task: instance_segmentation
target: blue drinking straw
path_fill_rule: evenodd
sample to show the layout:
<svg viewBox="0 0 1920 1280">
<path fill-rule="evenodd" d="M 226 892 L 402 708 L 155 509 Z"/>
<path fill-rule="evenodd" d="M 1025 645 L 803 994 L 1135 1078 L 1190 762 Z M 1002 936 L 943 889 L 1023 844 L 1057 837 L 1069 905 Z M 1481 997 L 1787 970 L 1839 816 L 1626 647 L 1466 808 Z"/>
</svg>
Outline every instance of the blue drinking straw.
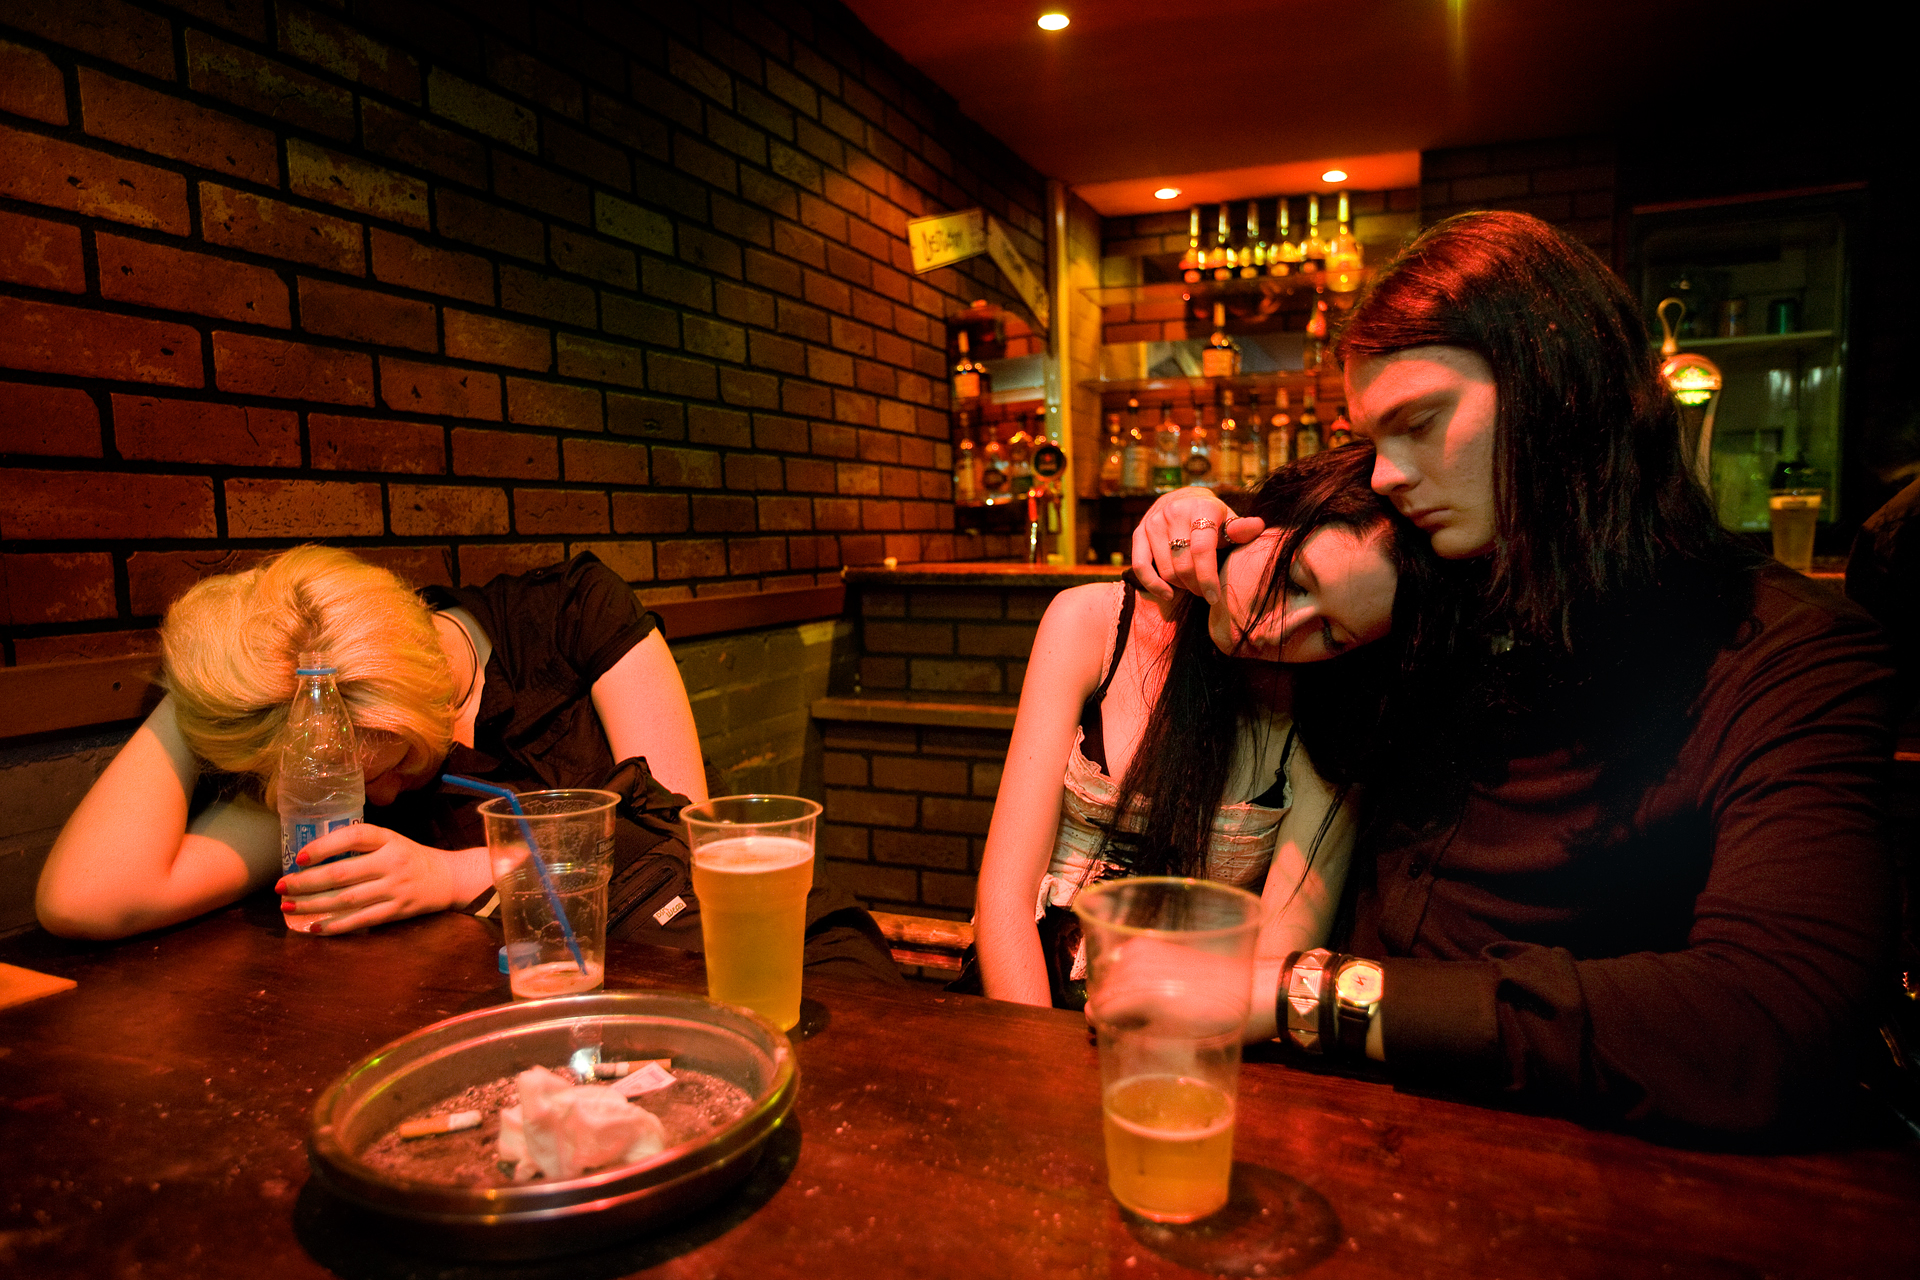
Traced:
<svg viewBox="0 0 1920 1280">
<path fill-rule="evenodd" d="M 532 861 L 553 912 L 562 929 L 567 946 L 583 976 L 588 972 L 582 952 L 544 861 L 537 850 L 530 825 L 516 793 L 509 789 L 451 774 L 442 774 L 441 781 L 446 784 L 505 799 L 518 820 Z"/>
</svg>

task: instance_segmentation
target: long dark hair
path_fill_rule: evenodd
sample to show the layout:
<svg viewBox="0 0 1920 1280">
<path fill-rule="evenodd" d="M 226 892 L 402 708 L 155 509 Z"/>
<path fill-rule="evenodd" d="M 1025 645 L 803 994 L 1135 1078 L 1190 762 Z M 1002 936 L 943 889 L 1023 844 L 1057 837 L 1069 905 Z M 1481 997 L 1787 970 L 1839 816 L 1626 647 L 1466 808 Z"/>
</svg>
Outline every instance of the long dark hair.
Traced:
<svg viewBox="0 0 1920 1280">
<path fill-rule="evenodd" d="M 1507 759 L 1579 740 L 1601 764 L 1592 839 L 1631 822 L 1637 798 L 1670 764 L 1688 732 L 1688 713 L 1713 653 L 1729 641 L 1744 614 L 1753 555 L 1719 527 L 1707 495 L 1684 460 L 1676 411 L 1661 381 L 1642 317 L 1625 287 L 1589 249 L 1528 214 L 1492 212 L 1461 214 L 1428 228 L 1377 280 L 1340 332 L 1335 350 L 1343 362 L 1431 345 L 1465 348 L 1485 358 L 1495 378 L 1497 403 L 1494 475 L 1497 539 L 1490 557 L 1446 565 L 1444 579 L 1464 612 L 1452 626 L 1429 626 L 1393 682 L 1360 778 L 1372 785 L 1369 823 L 1409 822 L 1416 828 L 1457 820 L 1470 783 L 1503 777 Z"/>
<path fill-rule="evenodd" d="M 1730 545 L 1683 456 L 1676 410 L 1658 375 L 1644 320 L 1625 286 L 1588 248 L 1534 217 L 1507 211 L 1456 215 L 1426 230 L 1380 276 L 1339 333 L 1335 350 L 1342 362 L 1430 345 L 1466 348 L 1485 358 L 1494 375 L 1498 408 L 1494 473 L 1498 538 L 1483 583 L 1485 611 L 1516 636 L 1572 650 L 1583 605 L 1642 596 L 1683 564 L 1713 559 Z"/>
<path fill-rule="evenodd" d="M 1144 801 L 1144 826 L 1138 831 L 1109 831 L 1109 856 L 1126 863 L 1133 874 L 1200 874 L 1205 865 L 1215 813 L 1222 804 L 1242 729 L 1265 719 L 1244 661 L 1222 652 L 1210 636 L 1206 601 L 1184 595 L 1175 609 L 1173 641 L 1164 656 L 1165 678 L 1119 790 L 1116 815 L 1127 815 L 1136 801 Z M 1394 607 L 1394 631 L 1389 639 L 1337 659 L 1291 669 L 1347 667 L 1370 648 L 1398 648 L 1422 622 L 1417 600 L 1434 572 L 1425 536 L 1400 520 L 1369 488 L 1374 453 L 1365 444 L 1355 444 L 1317 455 L 1274 471 L 1252 495 L 1247 514 L 1263 517 L 1270 529 L 1284 529 L 1250 618 L 1261 618 L 1280 605 L 1293 559 L 1309 536 L 1323 527 L 1340 527 L 1361 535 L 1386 532 L 1382 549 L 1400 573 Z M 1346 717 L 1338 698 L 1315 699 L 1317 723 L 1299 725 L 1317 768 L 1325 745 L 1330 759 L 1341 760 Z M 1317 686 L 1330 689 L 1353 686 L 1336 678 Z"/>
</svg>

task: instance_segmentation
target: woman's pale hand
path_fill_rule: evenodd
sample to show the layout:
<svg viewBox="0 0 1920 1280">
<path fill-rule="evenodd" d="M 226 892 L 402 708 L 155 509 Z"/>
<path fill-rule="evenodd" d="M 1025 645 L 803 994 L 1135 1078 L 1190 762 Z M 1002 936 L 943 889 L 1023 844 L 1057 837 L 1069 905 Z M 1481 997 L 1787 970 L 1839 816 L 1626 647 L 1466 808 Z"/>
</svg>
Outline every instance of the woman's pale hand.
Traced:
<svg viewBox="0 0 1920 1280">
<path fill-rule="evenodd" d="M 303 869 L 283 876 L 274 886 L 283 899 L 283 911 L 301 922 L 318 917 L 311 933 L 337 934 L 456 906 L 455 876 L 447 852 L 419 844 L 385 828 L 362 823 L 328 833 L 303 847 L 297 860 Z"/>
<path fill-rule="evenodd" d="M 1140 521 L 1132 537 L 1132 566 L 1142 589 L 1162 603 L 1172 602 L 1177 589 L 1203 596 L 1211 606 L 1220 599 L 1218 551 L 1221 532 L 1234 544 L 1248 543 L 1266 528 L 1259 517 L 1236 517 L 1231 508 L 1208 488 L 1188 487 L 1161 496 Z"/>
</svg>

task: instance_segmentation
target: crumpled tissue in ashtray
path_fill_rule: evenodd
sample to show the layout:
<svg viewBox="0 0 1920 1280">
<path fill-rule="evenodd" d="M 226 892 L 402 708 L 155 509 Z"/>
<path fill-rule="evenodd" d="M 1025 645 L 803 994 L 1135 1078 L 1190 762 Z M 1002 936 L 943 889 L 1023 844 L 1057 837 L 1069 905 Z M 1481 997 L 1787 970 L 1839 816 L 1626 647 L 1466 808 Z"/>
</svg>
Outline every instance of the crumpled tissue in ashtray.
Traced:
<svg viewBox="0 0 1920 1280">
<path fill-rule="evenodd" d="M 577 1085 L 545 1068 L 535 1066 L 515 1077 L 521 1105 L 502 1110 L 498 1152 L 500 1161 L 512 1164 L 514 1180 L 528 1180 L 537 1172 L 552 1180 L 567 1179 L 608 1165 L 634 1162 L 664 1149 L 664 1130 L 659 1118 L 606 1085 Z"/>
</svg>

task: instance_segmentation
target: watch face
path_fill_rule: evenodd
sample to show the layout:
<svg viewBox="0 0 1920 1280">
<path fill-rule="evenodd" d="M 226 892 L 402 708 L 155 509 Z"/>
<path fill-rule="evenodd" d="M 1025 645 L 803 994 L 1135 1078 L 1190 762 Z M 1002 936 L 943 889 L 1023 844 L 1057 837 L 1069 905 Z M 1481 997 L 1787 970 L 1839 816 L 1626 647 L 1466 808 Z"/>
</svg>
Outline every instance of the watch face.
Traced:
<svg viewBox="0 0 1920 1280">
<path fill-rule="evenodd" d="M 1378 1001 L 1382 990 L 1382 972 L 1379 967 L 1370 963 L 1348 964 L 1338 975 L 1336 981 L 1336 992 L 1341 1000 L 1356 1005 L 1369 1005 Z"/>
</svg>

